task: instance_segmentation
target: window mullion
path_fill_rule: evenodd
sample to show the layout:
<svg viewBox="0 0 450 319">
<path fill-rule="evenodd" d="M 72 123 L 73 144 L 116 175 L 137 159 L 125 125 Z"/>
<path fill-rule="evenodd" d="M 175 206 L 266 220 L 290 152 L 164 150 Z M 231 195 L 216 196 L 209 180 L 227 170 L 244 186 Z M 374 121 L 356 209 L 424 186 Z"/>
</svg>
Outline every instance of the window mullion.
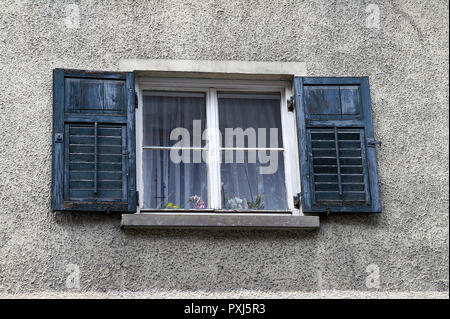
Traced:
<svg viewBox="0 0 450 319">
<path fill-rule="evenodd" d="M 207 160 L 208 164 L 208 183 L 210 208 L 217 209 L 221 208 L 221 187 L 220 164 L 220 137 L 219 130 L 218 107 L 217 93 L 215 88 L 211 88 L 208 90 L 207 109 L 207 120 L 208 144 L 209 148 Z"/>
</svg>

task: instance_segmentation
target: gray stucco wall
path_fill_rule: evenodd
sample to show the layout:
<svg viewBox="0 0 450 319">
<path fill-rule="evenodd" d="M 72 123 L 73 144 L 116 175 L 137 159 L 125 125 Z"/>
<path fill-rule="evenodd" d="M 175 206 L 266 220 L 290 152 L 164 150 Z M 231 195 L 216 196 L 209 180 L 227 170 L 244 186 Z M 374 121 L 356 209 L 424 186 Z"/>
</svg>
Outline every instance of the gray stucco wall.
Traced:
<svg viewBox="0 0 450 319">
<path fill-rule="evenodd" d="M 189 297 L 202 290 L 217 296 L 230 291 L 268 291 L 276 295 L 283 292 L 353 291 L 352 295 L 365 291 L 448 291 L 449 259 L 449 197 L 448 20 L 448 1 L 294 1 L 234 1 L 181 0 L 153 1 L 0 1 L 0 64 L 0 135 L 0 293 L 71 292 L 66 286 L 66 279 L 73 271 L 69 264 L 78 265 L 80 273 L 80 292 L 140 291 L 187 292 Z M 58 67 L 117 71 L 119 60 L 126 58 L 279 61 L 305 61 L 309 76 L 370 76 L 376 137 L 383 141 L 383 149 L 378 155 L 383 211 L 381 215 L 323 217 L 320 230 L 311 232 L 255 231 L 120 230 L 120 216 L 105 216 L 100 214 L 52 213 L 50 207 L 52 108 L 52 69 Z M 366 287 L 371 263 L 380 270 L 380 288 Z M 375 13 L 365 12 L 369 4 L 377 4 L 380 10 L 379 29 L 365 20 Z M 67 4 L 78 4 L 81 20 L 67 20 Z"/>
</svg>

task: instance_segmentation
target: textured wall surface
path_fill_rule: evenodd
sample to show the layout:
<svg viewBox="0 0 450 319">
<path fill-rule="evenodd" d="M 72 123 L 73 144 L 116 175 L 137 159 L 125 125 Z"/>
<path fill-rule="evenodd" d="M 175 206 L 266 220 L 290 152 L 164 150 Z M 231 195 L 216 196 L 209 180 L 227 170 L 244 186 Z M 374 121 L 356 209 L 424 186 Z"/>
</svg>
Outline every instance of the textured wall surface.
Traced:
<svg viewBox="0 0 450 319">
<path fill-rule="evenodd" d="M 78 265 L 80 272 L 80 292 L 143 291 L 184 291 L 195 295 L 196 291 L 221 294 L 231 291 L 302 292 L 338 291 L 376 291 L 449 291 L 449 194 L 448 23 L 449 13 L 448 0 L 423 1 L 330 1 L 270 0 L 226 1 L 199 0 L 121 1 L 26 1 L 0 0 L 0 119 L 0 294 L 21 294 L 47 292 L 71 292 L 66 286 L 66 277 L 74 272 L 69 264 Z M 376 137 L 383 141 L 383 150 L 378 155 L 383 215 L 321 217 L 321 229 L 311 232 L 273 231 L 245 231 L 123 230 L 119 229 L 120 217 L 97 214 L 52 213 L 50 207 L 52 106 L 52 69 L 58 67 L 117 71 L 119 60 L 128 58 L 279 61 L 305 61 L 309 76 L 370 76 Z M 371 273 L 378 266 L 380 273 L 380 288 L 370 285 Z M 375 5 L 379 7 L 379 26 L 377 22 Z"/>
</svg>

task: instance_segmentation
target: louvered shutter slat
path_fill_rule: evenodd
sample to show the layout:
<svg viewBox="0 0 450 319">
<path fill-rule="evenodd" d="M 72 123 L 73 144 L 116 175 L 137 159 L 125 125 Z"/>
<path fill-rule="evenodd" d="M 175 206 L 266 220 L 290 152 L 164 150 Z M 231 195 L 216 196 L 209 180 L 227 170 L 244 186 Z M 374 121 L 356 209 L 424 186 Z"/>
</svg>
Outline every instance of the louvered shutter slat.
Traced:
<svg viewBox="0 0 450 319">
<path fill-rule="evenodd" d="M 357 129 L 343 129 L 335 127 L 332 129 L 311 129 L 311 135 L 314 187 L 315 200 L 324 204 L 343 205 L 352 202 L 361 202 L 361 204 L 366 204 L 365 191 L 367 187 L 365 182 L 366 178 L 361 150 L 364 146 L 361 140 L 361 130 Z M 325 142 L 334 143 L 334 148 L 325 148 L 330 151 L 324 155 L 323 149 L 316 142 Z"/>
<path fill-rule="evenodd" d="M 123 161 L 122 148 L 122 136 L 125 132 L 120 125 L 99 125 L 94 123 L 81 126 L 78 124 L 69 124 L 69 176 L 68 180 L 70 189 L 69 200 L 79 200 L 83 198 L 101 201 L 126 201 L 126 189 L 122 182 Z M 114 178 L 105 178 L 103 172 L 111 173 Z M 70 174 L 76 172 L 80 173 L 78 178 Z M 85 153 L 78 153 L 81 147 Z"/>
</svg>

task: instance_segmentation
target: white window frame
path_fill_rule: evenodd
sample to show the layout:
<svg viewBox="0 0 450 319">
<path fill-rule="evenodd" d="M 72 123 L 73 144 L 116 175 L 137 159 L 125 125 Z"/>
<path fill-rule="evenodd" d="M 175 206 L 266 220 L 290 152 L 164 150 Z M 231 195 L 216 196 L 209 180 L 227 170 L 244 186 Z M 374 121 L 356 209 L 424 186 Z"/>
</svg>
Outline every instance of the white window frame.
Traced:
<svg viewBox="0 0 450 319">
<path fill-rule="evenodd" d="M 136 111 L 136 159 L 137 189 L 140 194 L 144 195 L 143 166 L 143 91 L 187 91 L 204 93 L 206 98 L 206 112 L 207 128 L 219 128 L 217 91 L 279 93 L 280 97 L 281 124 L 283 144 L 283 153 L 285 172 L 286 196 L 288 210 L 284 214 L 299 216 L 303 215 L 302 211 L 294 207 L 294 196 L 300 193 L 300 175 L 297 133 L 295 112 L 288 112 L 287 99 L 293 95 L 292 81 L 250 80 L 188 78 L 158 77 L 137 77 L 135 85 L 138 96 L 138 107 Z M 194 214 L 198 213 L 207 214 L 243 214 L 248 215 L 253 213 L 238 212 L 234 213 L 221 211 L 220 186 L 220 168 L 208 165 L 208 209 L 193 212 L 189 210 L 182 212 L 169 212 L 173 214 Z M 210 137 L 209 142 L 215 152 L 208 152 L 210 157 L 216 161 L 220 161 L 220 153 L 219 149 L 220 143 L 219 137 L 214 138 Z M 137 213 L 148 213 L 155 212 L 155 209 L 144 209 L 142 200 L 140 200 Z M 263 215 L 279 215 L 283 213 L 267 210 Z"/>
</svg>

